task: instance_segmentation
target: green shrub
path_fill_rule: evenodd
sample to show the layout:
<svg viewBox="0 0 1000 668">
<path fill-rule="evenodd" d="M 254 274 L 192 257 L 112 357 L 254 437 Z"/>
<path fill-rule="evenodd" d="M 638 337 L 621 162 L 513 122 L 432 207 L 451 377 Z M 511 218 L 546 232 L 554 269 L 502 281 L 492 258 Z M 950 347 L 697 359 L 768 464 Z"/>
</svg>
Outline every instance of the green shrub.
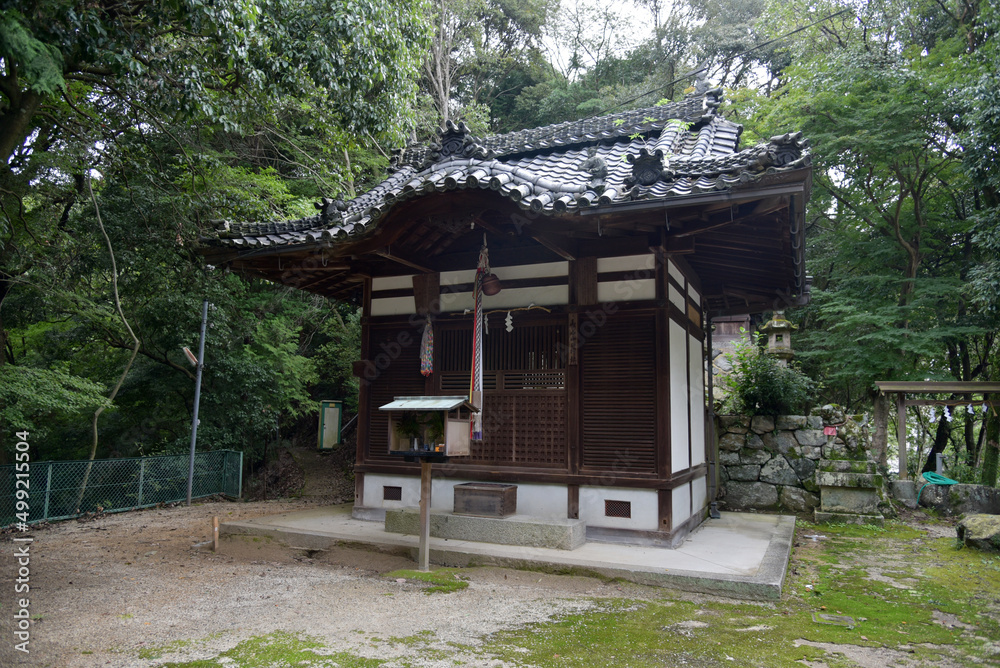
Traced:
<svg viewBox="0 0 1000 668">
<path fill-rule="evenodd" d="M 736 344 L 733 352 L 725 356 L 732 366 L 731 372 L 720 377 L 719 384 L 728 393 L 722 408 L 727 412 L 746 415 L 806 414 L 818 388 L 817 384 L 807 376 L 793 363 L 783 367 L 776 357 L 767 354 L 762 348 L 764 337 L 758 333 L 750 340 L 742 340 Z"/>
</svg>

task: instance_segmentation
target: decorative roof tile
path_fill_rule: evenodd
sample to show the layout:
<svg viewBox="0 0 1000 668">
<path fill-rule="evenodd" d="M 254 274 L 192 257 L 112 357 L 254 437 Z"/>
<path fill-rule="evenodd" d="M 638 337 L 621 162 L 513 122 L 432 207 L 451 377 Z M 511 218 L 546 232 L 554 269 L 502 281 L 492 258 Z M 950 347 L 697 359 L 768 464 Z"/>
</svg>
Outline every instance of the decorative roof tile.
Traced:
<svg viewBox="0 0 1000 668">
<path fill-rule="evenodd" d="M 799 132 L 777 136 L 762 144 L 737 152 L 741 127 L 716 114 L 722 91 L 715 88 L 670 104 L 476 139 L 464 124 L 448 123 L 434 144 L 394 151 L 393 171 L 378 185 L 348 202 L 325 199 L 317 205 L 319 215 L 279 223 L 222 223 L 217 226 L 218 243 L 231 246 L 294 245 L 342 239 L 363 233 L 399 203 L 431 192 L 467 189 L 491 189 L 517 203 L 522 208 L 547 213 L 566 214 L 634 199 L 661 200 L 732 188 L 776 171 L 786 171 L 809 166 L 808 144 Z"/>
</svg>

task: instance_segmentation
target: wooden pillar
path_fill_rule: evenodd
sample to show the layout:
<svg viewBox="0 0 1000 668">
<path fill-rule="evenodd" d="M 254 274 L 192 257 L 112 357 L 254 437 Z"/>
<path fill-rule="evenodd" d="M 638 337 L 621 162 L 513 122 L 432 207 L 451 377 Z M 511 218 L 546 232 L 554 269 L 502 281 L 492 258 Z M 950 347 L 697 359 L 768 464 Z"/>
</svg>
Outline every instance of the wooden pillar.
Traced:
<svg viewBox="0 0 1000 668">
<path fill-rule="evenodd" d="M 420 515 L 420 527 L 418 561 L 418 567 L 420 571 L 429 571 L 429 544 L 431 493 L 431 462 L 426 458 L 421 458 L 421 493 L 419 505 Z"/>
<path fill-rule="evenodd" d="M 904 480 L 908 479 L 907 464 L 906 434 L 906 413 L 905 392 L 898 392 L 896 395 L 897 417 L 897 434 L 899 469 L 899 479 Z"/>
</svg>

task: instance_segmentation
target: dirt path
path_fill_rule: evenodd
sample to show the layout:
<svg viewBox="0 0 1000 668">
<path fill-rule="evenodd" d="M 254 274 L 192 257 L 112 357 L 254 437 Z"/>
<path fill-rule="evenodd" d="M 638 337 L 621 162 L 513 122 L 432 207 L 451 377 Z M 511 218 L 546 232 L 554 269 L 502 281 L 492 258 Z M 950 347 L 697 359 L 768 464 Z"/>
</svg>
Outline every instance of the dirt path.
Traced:
<svg viewBox="0 0 1000 668">
<path fill-rule="evenodd" d="M 159 666 L 180 651 L 186 659 L 212 657 L 245 638 L 281 630 L 315 635 L 331 648 L 381 660 L 406 655 L 415 633 L 432 637 L 450 650 L 448 659 L 419 665 L 455 665 L 455 644 L 469 647 L 472 654 L 457 656 L 466 665 L 496 665 L 477 662 L 473 650 L 487 634 L 592 605 L 587 596 L 619 596 L 636 591 L 592 580 L 481 568 L 468 589 L 451 596 L 427 596 L 420 585 L 382 577 L 380 573 L 414 566 L 408 559 L 346 549 L 313 560 L 264 549 L 249 556 L 212 553 L 208 547 L 194 547 L 210 537 L 212 516 L 234 520 L 316 506 L 316 501 L 305 500 L 249 503 L 217 502 L 109 515 L 88 522 L 64 521 L 32 532 L 30 587 L 31 636 L 28 655 L 12 650 L 12 591 L 4 585 L 0 623 L 0 666 L 71 668 Z M 11 583 L 16 576 L 14 560 L 7 558 L 0 565 L 0 582 Z M 8 533 L 0 547 L 5 556 L 15 549 Z"/>
</svg>

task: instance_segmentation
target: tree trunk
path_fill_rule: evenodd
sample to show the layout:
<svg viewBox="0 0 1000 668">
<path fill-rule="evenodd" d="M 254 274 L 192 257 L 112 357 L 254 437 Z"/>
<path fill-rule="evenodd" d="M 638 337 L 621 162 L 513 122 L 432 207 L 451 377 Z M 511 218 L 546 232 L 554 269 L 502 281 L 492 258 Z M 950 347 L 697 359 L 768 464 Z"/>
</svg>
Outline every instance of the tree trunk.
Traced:
<svg viewBox="0 0 1000 668">
<path fill-rule="evenodd" d="M 109 396 L 109 401 L 113 401 L 121 387 L 137 355 L 140 347 L 140 341 L 134 333 L 123 313 L 120 300 L 117 282 L 117 268 L 112 245 L 103 225 L 97 201 L 94 195 L 88 178 L 87 185 L 90 196 L 95 208 L 97 222 L 108 248 L 111 260 L 112 270 L 112 284 L 114 300 L 117 311 L 126 329 L 135 342 L 129 359 L 118 381 Z M 92 419 L 92 446 L 89 454 L 88 461 L 75 506 L 75 512 L 79 513 L 85 495 L 98 445 L 98 419 L 104 409 L 103 405 L 94 412 Z"/>
<path fill-rule="evenodd" d="M 6 169 L 11 157 L 16 150 L 23 145 L 31 127 L 31 122 L 43 99 L 41 95 L 30 91 L 21 94 L 18 100 L 12 100 L 12 107 L 0 115 L 0 154 L 3 158 L 3 165 L 2 169 Z"/>
</svg>

